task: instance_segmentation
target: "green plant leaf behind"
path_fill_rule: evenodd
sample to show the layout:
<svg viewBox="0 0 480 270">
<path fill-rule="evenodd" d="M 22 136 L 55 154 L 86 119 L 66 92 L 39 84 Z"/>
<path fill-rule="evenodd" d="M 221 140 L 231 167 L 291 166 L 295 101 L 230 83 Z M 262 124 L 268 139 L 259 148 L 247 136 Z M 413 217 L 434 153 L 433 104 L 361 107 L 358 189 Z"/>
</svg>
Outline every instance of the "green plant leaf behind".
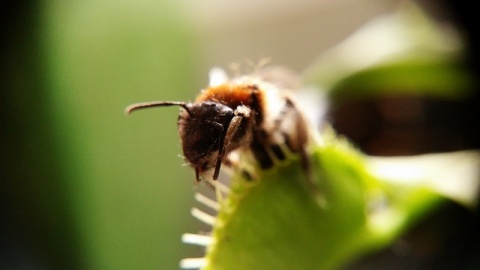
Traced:
<svg viewBox="0 0 480 270">
<path fill-rule="evenodd" d="M 334 102 L 392 94 L 399 95 L 424 95 L 435 97 L 454 99 L 464 98 L 471 94 L 475 80 L 465 63 L 464 48 L 462 41 L 454 31 L 447 31 L 433 22 L 417 7 L 411 3 L 404 3 L 397 12 L 373 19 L 344 41 L 321 55 L 304 73 L 305 81 L 309 84 L 325 90 Z"/>
</svg>

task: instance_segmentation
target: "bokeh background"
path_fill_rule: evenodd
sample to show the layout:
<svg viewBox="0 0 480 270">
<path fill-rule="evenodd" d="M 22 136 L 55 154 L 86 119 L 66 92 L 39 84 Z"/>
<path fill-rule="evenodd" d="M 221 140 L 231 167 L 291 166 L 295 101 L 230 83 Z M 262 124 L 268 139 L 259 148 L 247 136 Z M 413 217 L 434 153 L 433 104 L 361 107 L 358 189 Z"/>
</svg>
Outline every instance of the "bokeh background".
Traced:
<svg viewBox="0 0 480 270">
<path fill-rule="evenodd" d="M 394 0 L 258 1 L 164 1 L 104 0 L 52 1 L 10 1 L 0 4 L 0 178 L 0 269 L 177 269 L 180 258 L 202 256 L 202 249 L 188 246 L 180 242 L 181 233 L 207 230 L 190 216 L 195 187 L 193 171 L 182 166 L 183 161 L 178 156 L 181 150 L 176 130 L 177 108 L 168 108 L 139 112 L 127 118 L 123 112 L 125 106 L 135 102 L 157 100 L 192 100 L 197 92 L 206 85 L 208 69 L 213 66 L 228 67 L 230 63 L 269 57 L 300 72 L 306 68 L 323 52 L 341 41 L 373 17 L 395 10 L 403 1 Z M 418 2 L 436 21 L 451 23 L 463 33 L 470 46 L 472 67 L 476 65 L 478 44 L 472 30 L 475 23 L 472 4 L 467 1 L 431 1 Z"/>
</svg>

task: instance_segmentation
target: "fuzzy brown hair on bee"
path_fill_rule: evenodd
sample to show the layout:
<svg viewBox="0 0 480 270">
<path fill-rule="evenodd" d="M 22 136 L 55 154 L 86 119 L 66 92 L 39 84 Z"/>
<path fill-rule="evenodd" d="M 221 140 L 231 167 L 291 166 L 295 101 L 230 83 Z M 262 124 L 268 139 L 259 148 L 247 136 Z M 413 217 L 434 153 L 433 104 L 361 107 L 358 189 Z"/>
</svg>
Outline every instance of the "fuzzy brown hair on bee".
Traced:
<svg viewBox="0 0 480 270">
<path fill-rule="evenodd" d="M 306 147 L 308 140 L 307 124 L 303 115 L 299 109 L 292 94 L 286 89 L 281 88 L 274 80 L 266 81 L 265 72 L 257 72 L 252 75 L 244 76 L 228 79 L 223 71 L 217 69 L 211 72 L 210 86 L 203 90 L 196 98 L 194 102 L 183 102 L 159 101 L 133 104 L 126 108 L 126 114 L 145 108 L 167 106 L 180 106 L 181 110 L 178 119 L 178 130 L 186 162 L 195 169 L 197 183 L 204 178 L 217 180 L 222 164 L 231 164 L 228 155 L 234 151 L 251 151 L 260 168 L 267 169 L 273 167 L 276 160 L 282 160 L 286 159 L 285 146 L 292 152 L 299 153 L 305 169 L 309 175 L 309 163 L 306 152 Z"/>
</svg>

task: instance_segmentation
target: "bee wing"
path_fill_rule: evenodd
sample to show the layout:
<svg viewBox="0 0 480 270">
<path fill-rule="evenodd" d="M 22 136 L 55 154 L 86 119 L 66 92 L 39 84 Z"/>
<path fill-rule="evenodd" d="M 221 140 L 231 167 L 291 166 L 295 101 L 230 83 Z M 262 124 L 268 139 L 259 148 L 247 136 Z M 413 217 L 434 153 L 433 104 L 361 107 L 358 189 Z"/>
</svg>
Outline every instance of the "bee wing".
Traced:
<svg viewBox="0 0 480 270">
<path fill-rule="evenodd" d="M 228 74 L 222 68 L 216 67 L 214 67 L 210 69 L 209 74 L 209 86 L 212 87 L 219 86 L 219 85 L 227 83 L 229 80 Z"/>
<path fill-rule="evenodd" d="M 261 68 L 255 73 L 256 77 L 264 81 L 271 83 L 275 85 L 280 89 L 286 89 L 295 91 L 301 88 L 302 82 L 300 76 L 294 71 L 283 66 L 270 65 Z"/>
<path fill-rule="evenodd" d="M 301 111 L 308 122 L 313 123 L 315 127 L 320 127 L 325 121 L 327 111 L 329 107 L 329 104 L 324 91 L 320 89 L 315 88 L 303 85 L 302 77 L 294 71 L 283 66 L 274 66 L 266 66 L 261 68 L 257 72 L 259 78 L 265 81 L 273 84 L 286 96 L 290 96 L 292 100 L 296 100 L 297 106 L 296 104 L 297 109 Z"/>
</svg>

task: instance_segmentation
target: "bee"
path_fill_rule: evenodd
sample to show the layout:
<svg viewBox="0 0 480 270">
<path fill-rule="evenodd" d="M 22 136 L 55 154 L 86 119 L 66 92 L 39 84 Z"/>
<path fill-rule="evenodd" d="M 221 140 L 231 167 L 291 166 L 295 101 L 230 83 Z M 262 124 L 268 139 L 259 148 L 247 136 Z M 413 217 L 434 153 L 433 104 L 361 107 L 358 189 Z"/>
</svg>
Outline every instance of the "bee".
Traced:
<svg viewBox="0 0 480 270">
<path fill-rule="evenodd" d="M 233 164 L 229 157 L 229 153 L 236 152 L 243 153 L 250 151 L 260 168 L 265 170 L 273 167 L 276 160 L 281 161 L 286 159 L 288 151 L 299 154 L 305 171 L 309 174 L 309 162 L 306 151 L 309 138 L 307 122 L 296 101 L 291 91 L 285 88 L 288 83 L 284 83 L 285 78 L 278 79 L 278 73 L 264 67 L 250 75 L 238 76 L 230 79 L 222 69 L 213 69 L 210 73 L 210 84 L 206 89 L 202 90 L 193 102 L 171 101 L 157 101 L 132 104 L 125 109 L 127 114 L 140 109 L 156 107 L 173 106 L 181 107 L 178 119 L 178 130 L 185 160 L 194 169 L 197 183 L 204 179 L 217 179 L 222 165 L 229 165 Z"/>
</svg>

